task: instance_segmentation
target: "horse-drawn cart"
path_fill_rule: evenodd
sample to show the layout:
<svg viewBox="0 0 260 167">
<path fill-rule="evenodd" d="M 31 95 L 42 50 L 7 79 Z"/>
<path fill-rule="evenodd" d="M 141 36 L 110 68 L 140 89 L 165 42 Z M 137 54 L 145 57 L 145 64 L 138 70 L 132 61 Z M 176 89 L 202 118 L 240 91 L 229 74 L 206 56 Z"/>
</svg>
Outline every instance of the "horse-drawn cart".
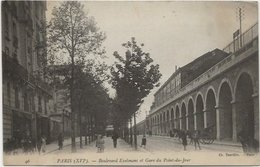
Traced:
<svg viewBox="0 0 260 167">
<path fill-rule="evenodd" d="M 214 132 L 215 125 L 212 125 L 208 127 L 203 129 L 203 130 L 200 131 L 200 135 L 199 135 L 200 137 L 199 142 L 202 144 L 212 144 L 214 142 L 215 138 L 215 130 Z"/>
</svg>

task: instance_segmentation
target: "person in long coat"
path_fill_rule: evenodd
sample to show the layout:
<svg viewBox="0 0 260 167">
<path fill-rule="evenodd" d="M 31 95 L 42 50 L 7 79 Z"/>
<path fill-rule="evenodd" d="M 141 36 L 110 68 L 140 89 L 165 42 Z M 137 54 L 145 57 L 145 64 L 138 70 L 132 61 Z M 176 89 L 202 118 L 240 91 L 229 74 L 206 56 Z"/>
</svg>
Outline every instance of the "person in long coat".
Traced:
<svg viewBox="0 0 260 167">
<path fill-rule="evenodd" d="M 146 137 L 144 134 L 141 142 L 141 148 L 143 145 L 145 149 L 146 146 L 146 140 L 147 142 Z"/>
<path fill-rule="evenodd" d="M 195 150 L 197 150 L 197 145 L 198 147 L 201 151 L 201 148 L 199 142 L 199 131 L 197 130 L 196 129 L 193 136 L 193 140 L 195 145 Z"/>
<path fill-rule="evenodd" d="M 37 141 L 37 144 L 36 144 L 39 155 L 41 153 L 42 143 L 42 141 L 40 137 L 39 137 Z"/>
<path fill-rule="evenodd" d="M 185 131 L 183 131 L 181 136 L 182 140 L 182 143 L 184 147 L 184 150 L 186 150 L 187 142 L 187 132 Z"/>
<path fill-rule="evenodd" d="M 117 147 L 117 143 L 118 135 L 115 131 L 112 136 L 114 148 L 116 148 Z"/>
<path fill-rule="evenodd" d="M 58 143 L 59 149 L 60 151 L 63 147 L 63 137 L 61 133 L 60 133 L 58 137 Z"/>
</svg>

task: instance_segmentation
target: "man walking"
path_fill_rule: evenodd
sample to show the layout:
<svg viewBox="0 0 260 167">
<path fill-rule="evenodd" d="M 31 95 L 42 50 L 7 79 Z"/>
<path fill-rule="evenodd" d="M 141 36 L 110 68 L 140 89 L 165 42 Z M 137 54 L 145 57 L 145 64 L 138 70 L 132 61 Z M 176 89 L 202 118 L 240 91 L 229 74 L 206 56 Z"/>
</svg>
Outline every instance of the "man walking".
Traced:
<svg viewBox="0 0 260 167">
<path fill-rule="evenodd" d="M 118 135 L 114 130 L 114 132 L 112 136 L 114 148 L 118 147 L 117 146 L 117 143 Z"/>
<path fill-rule="evenodd" d="M 63 137 L 61 133 L 60 133 L 58 137 L 58 143 L 59 149 L 60 151 L 63 147 Z"/>
<path fill-rule="evenodd" d="M 197 150 L 197 144 L 198 146 L 198 147 L 201 151 L 201 148 L 199 142 L 199 132 L 197 129 L 194 133 L 193 141 L 194 141 L 195 146 L 195 150 Z"/>
</svg>

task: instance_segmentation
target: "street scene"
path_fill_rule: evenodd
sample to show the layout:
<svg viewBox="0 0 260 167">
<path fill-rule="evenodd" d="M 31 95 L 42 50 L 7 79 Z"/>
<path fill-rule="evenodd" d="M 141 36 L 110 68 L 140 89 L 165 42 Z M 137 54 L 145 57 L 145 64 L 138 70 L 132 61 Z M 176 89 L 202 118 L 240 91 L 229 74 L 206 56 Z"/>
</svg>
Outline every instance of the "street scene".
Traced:
<svg viewBox="0 0 260 167">
<path fill-rule="evenodd" d="M 260 164 L 259 157 L 259 99 L 258 20 L 258 3 L 249 1 L 245 2 L 219 1 L 182 2 L 178 1 L 160 2 L 140 2 L 130 1 L 124 2 L 72 1 L 1 1 L 2 21 L 2 121 L 4 165 L 178 165 L 199 165 L 204 164 L 235 165 Z"/>
</svg>

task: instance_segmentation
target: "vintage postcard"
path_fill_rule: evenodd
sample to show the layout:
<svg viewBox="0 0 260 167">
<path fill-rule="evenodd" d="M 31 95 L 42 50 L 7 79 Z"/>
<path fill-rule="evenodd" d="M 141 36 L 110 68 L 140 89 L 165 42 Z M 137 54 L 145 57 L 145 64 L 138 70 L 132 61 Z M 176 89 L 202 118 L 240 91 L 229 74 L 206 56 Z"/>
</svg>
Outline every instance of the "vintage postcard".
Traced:
<svg viewBox="0 0 260 167">
<path fill-rule="evenodd" d="M 1 1 L 2 61 L 2 95 L 3 165 L 21 165 L 25 166 L 48 165 L 166 165 L 260 165 L 259 146 L 259 70 L 258 51 L 259 47 L 258 34 L 258 1 L 252 1 L 50 1 L 6 1 Z"/>
</svg>

